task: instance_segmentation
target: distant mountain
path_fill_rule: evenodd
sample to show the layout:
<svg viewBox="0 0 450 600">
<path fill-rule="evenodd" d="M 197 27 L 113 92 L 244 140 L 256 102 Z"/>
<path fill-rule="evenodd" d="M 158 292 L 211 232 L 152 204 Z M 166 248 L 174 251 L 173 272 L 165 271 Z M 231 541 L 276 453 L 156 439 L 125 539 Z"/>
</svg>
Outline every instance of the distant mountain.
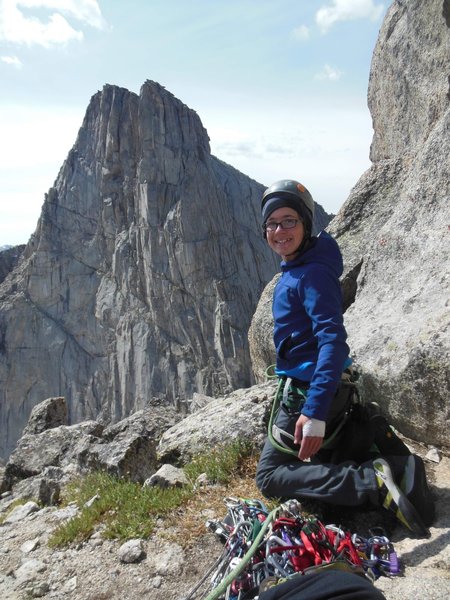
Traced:
<svg viewBox="0 0 450 600">
<path fill-rule="evenodd" d="M 115 422 L 146 405 L 153 396 L 182 410 L 195 391 L 215 396 L 253 383 L 247 337 L 248 327 L 263 287 L 278 269 L 278 261 L 261 236 L 260 207 L 263 186 L 211 155 L 208 136 L 197 114 L 158 84 L 147 81 L 138 95 L 109 84 L 92 98 L 75 143 L 45 199 L 38 225 L 16 268 L 0 287 L 0 455 L 6 456 L 14 446 L 33 406 L 49 396 L 65 396 L 72 424 L 93 417 Z M 328 223 L 326 213 L 318 206 L 319 226 Z"/>
</svg>

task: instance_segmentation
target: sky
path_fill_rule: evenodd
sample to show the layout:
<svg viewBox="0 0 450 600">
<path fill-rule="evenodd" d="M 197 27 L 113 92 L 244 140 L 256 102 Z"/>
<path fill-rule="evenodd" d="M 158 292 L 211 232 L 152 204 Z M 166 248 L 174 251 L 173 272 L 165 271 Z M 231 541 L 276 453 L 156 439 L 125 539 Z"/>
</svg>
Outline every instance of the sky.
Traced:
<svg viewBox="0 0 450 600">
<path fill-rule="evenodd" d="M 36 227 L 44 199 L 77 136 L 90 98 L 107 83 L 117 85 L 138 93 L 145 80 L 155 80 L 198 114 L 209 135 L 212 154 L 266 186 L 280 179 L 300 180 L 327 212 L 336 213 L 363 172 L 370 166 L 369 152 L 373 131 L 366 100 L 371 58 L 382 20 L 391 0 L 373 0 L 0 0 L 0 246 L 26 243 Z"/>
</svg>

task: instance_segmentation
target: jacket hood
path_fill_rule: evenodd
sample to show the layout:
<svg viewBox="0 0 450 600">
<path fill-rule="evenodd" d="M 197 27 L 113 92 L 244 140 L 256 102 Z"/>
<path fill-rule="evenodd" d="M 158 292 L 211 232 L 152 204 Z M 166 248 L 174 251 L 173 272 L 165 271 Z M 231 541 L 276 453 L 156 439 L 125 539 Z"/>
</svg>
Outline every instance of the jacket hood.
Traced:
<svg viewBox="0 0 450 600">
<path fill-rule="evenodd" d="M 334 238 L 324 231 L 317 236 L 311 237 L 303 251 L 294 259 L 290 261 L 282 261 L 280 264 L 282 271 L 290 270 L 294 267 L 311 263 L 318 263 L 323 264 L 331 268 L 336 276 L 341 277 L 343 270 L 343 259 L 338 245 Z"/>
</svg>

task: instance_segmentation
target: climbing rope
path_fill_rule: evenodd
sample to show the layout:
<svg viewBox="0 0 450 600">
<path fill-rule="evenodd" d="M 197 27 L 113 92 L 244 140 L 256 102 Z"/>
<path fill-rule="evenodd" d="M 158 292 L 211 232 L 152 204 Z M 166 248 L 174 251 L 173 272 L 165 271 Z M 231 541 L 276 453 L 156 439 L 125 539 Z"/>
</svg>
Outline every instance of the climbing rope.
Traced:
<svg viewBox="0 0 450 600">
<path fill-rule="evenodd" d="M 206 525 L 224 544 L 223 553 L 208 572 L 183 600 L 191 600 L 209 577 L 209 590 L 199 597 L 205 600 L 238 600 L 243 597 L 256 599 L 266 584 L 277 584 L 288 579 L 316 570 L 332 569 L 345 570 L 368 578 L 373 581 L 382 575 L 391 576 L 400 574 L 399 562 L 393 546 L 382 530 L 370 531 L 370 538 L 364 538 L 335 525 L 325 525 L 316 517 L 303 515 L 299 501 L 291 500 L 269 512 L 260 500 L 241 500 L 226 497 L 227 516 L 222 520 L 209 520 Z"/>
</svg>

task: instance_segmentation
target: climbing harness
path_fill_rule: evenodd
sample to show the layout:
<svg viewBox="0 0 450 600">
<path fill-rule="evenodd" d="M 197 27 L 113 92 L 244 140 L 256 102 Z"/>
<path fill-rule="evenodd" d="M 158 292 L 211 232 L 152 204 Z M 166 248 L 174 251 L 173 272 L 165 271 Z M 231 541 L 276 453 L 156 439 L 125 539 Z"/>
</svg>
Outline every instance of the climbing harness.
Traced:
<svg viewBox="0 0 450 600">
<path fill-rule="evenodd" d="M 296 414 L 300 415 L 303 404 L 306 400 L 307 388 L 296 386 L 291 377 L 279 377 L 278 385 L 276 391 L 272 404 L 268 428 L 268 437 L 271 443 L 277 450 L 297 457 L 299 448 L 295 449 L 292 448 L 294 441 L 294 436 L 290 433 L 282 429 L 277 425 L 277 421 L 280 410 L 285 410 L 292 414 Z M 321 447 L 323 449 L 329 449 L 333 448 L 352 413 L 352 411 L 356 405 L 361 404 L 361 400 L 356 386 L 357 374 L 346 369 L 343 374 L 341 381 L 341 386 L 345 388 L 349 388 L 350 396 L 346 406 L 341 412 L 338 419 L 333 425 L 331 431 L 327 431 Z"/>
<path fill-rule="evenodd" d="M 207 520 L 207 527 L 214 532 L 224 545 L 223 552 L 208 572 L 183 600 L 201 599 L 208 600 L 256 600 L 264 589 L 292 578 L 323 570 L 333 569 L 346 571 L 369 578 L 372 582 L 380 576 L 394 576 L 400 573 L 399 562 L 393 546 L 381 528 L 369 531 L 370 537 L 364 538 L 335 525 L 324 525 L 317 517 L 302 515 L 300 503 L 296 500 L 290 500 L 269 512 L 260 500 L 224 499 L 228 511 L 224 520 Z M 209 589 L 200 596 L 195 595 L 209 578 Z"/>
</svg>

